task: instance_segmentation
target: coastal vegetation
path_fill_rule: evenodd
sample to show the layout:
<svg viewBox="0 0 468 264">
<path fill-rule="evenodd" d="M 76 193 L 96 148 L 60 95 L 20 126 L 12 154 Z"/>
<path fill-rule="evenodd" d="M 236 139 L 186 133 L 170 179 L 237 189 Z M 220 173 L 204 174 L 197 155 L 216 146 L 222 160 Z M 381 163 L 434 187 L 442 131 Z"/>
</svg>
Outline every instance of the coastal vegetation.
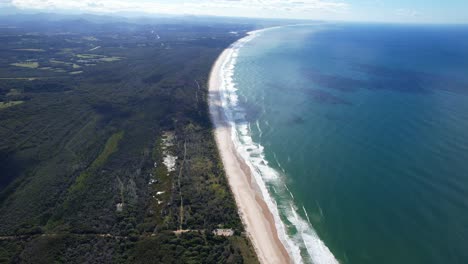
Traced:
<svg viewBox="0 0 468 264">
<path fill-rule="evenodd" d="M 228 32 L 246 32 L 250 26 L 232 24 L 186 23 L 157 24 L 117 23 L 106 22 L 94 23 L 82 20 L 14 22 L 4 19 L 3 23 L 12 23 L 15 27 L 0 30 L 0 164 L 0 263 L 257 263 L 253 249 L 244 232 L 213 138 L 207 103 L 207 80 L 211 66 L 221 51 L 242 35 Z M 234 230 L 234 236 L 219 236 L 212 233 L 217 227 Z"/>
</svg>

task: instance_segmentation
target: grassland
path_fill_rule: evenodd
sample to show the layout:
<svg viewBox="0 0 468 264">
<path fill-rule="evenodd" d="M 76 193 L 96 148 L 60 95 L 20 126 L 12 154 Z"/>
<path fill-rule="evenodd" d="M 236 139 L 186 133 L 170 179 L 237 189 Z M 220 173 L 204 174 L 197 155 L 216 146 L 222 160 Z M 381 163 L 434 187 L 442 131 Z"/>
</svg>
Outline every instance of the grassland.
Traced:
<svg viewBox="0 0 468 264">
<path fill-rule="evenodd" d="M 11 107 L 22 104 L 23 103 L 25 102 L 23 101 L 10 101 L 8 102 L 0 102 L 0 109 L 8 108 Z"/>
<path fill-rule="evenodd" d="M 72 65 L 73 65 L 73 63 L 61 61 L 54 59 L 50 59 L 50 61 L 49 59 L 50 63 L 55 64 Z"/>
<path fill-rule="evenodd" d="M 37 62 L 16 62 L 18 63 L 13 63 L 10 65 L 14 66 L 28 68 L 32 68 L 34 69 L 39 67 L 39 63 Z"/>
<path fill-rule="evenodd" d="M 15 88 L 11 89 L 10 90 L 6 95 L 7 97 L 11 97 L 18 96 L 22 93 L 19 89 L 13 89 Z"/>
<path fill-rule="evenodd" d="M 70 192 L 77 192 L 83 190 L 85 187 L 85 183 L 89 177 L 96 173 L 94 172 L 103 166 L 112 154 L 118 150 L 118 145 L 124 134 L 124 132 L 122 131 L 112 135 L 107 141 L 102 152 L 99 155 L 91 164 L 89 168 L 83 172 L 76 178 L 75 182 L 69 189 Z"/>
<path fill-rule="evenodd" d="M 104 165 L 109 158 L 112 154 L 118 151 L 118 146 L 119 142 L 123 139 L 124 133 L 125 132 L 121 131 L 112 135 L 107 141 L 102 152 L 99 155 L 93 162 L 91 165 L 91 169 L 95 169 L 99 168 Z"/>
<path fill-rule="evenodd" d="M 45 52 L 45 50 L 43 49 L 25 48 L 21 49 L 13 49 L 16 51 L 22 51 L 37 52 Z"/>
<path fill-rule="evenodd" d="M 107 62 L 111 62 L 118 61 L 124 59 L 123 57 L 111 56 L 108 57 L 106 56 L 95 54 L 77 54 L 76 57 L 80 59 L 91 60 L 89 61 Z"/>
<path fill-rule="evenodd" d="M 118 57 L 107 57 L 103 58 L 100 58 L 99 61 L 106 62 L 112 62 L 121 60 L 124 58 Z"/>
<path fill-rule="evenodd" d="M 93 36 L 86 36 L 82 38 L 85 40 L 90 41 L 98 41 L 99 39 Z"/>
<path fill-rule="evenodd" d="M 100 58 L 105 57 L 105 56 L 94 54 L 77 54 L 76 57 L 82 59 L 96 59 Z"/>
</svg>

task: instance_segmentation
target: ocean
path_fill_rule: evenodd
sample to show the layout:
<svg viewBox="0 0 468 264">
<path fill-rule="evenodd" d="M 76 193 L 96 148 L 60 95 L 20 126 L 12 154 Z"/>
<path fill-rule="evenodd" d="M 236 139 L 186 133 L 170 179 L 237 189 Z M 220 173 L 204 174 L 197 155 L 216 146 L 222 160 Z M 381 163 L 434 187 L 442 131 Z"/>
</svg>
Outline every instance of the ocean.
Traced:
<svg viewBox="0 0 468 264">
<path fill-rule="evenodd" d="M 234 126 L 232 136 L 239 154 L 246 160 L 275 218 L 281 239 L 297 263 L 403 264 L 408 263 L 468 263 L 468 26 L 349 24 L 316 24 L 273 28 L 256 32 L 233 45 L 234 52 L 224 65 L 224 112 Z"/>
</svg>

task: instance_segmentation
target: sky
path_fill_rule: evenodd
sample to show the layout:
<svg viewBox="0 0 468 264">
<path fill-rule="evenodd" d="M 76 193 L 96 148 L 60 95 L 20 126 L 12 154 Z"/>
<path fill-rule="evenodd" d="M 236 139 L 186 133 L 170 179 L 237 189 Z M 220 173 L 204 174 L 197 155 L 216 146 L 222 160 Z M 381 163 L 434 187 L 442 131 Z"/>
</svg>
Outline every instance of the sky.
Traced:
<svg viewBox="0 0 468 264">
<path fill-rule="evenodd" d="M 415 23 L 455 23 L 468 24 L 468 0 L 0 0 L 0 9 L 27 11 L 70 13 L 96 13 L 113 14 L 132 13 L 155 14 L 186 15 L 206 15 L 263 18 L 285 18 L 320 20 L 360 21 Z"/>
</svg>

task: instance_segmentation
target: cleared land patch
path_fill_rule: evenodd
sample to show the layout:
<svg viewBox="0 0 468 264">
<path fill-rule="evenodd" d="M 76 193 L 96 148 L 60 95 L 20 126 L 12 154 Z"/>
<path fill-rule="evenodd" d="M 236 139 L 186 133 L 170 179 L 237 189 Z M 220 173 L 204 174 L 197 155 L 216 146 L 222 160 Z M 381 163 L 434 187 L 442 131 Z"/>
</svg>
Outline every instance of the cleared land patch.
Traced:
<svg viewBox="0 0 468 264">
<path fill-rule="evenodd" d="M 13 63 L 9 65 L 20 67 L 27 68 L 37 68 L 39 67 L 39 63 L 37 62 L 19 62 L 17 63 Z"/>
<path fill-rule="evenodd" d="M 111 62 L 118 61 L 124 58 L 121 57 L 107 57 L 99 59 L 99 61 L 106 62 Z"/>
<path fill-rule="evenodd" d="M 68 65 L 73 65 L 73 63 L 67 62 L 62 61 L 54 59 L 50 59 L 49 62 L 53 64 L 57 64 Z"/>
<path fill-rule="evenodd" d="M 77 54 L 76 57 L 83 59 L 93 59 L 105 57 L 106 56 L 95 54 Z"/>
<path fill-rule="evenodd" d="M 94 171 L 104 165 L 108 159 L 113 153 L 117 152 L 119 143 L 121 139 L 125 136 L 123 131 L 121 131 L 112 135 L 107 141 L 103 150 L 99 155 L 93 162 L 89 168 L 85 171 L 79 175 L 74 184 L 70 188 L 70 192 L 78 191 L 84 188 L 86 179 L 92 175 Z"/>
<path fill-rule="evenodd" d="M 22 51 L 37 52 L 43 52 L 46 50 L 42 49 L 26 48 L 24 49 L 13 49 L 16 51 Z"/>
<path fill-rule="evenodd" d="M 24 101 L 10 101 L 8 102 L 0 102 L 0 109 L 8 108 L 10 107 L 24 103 Z"/>
<path fill-rule="evenodd" d="M 10 89 L 10 91 L 5 95 L 9 97 L 12 96 L 17 96 L 21 94 L 22 92 L 18 89 Z"/>
<path fill-rule="evenodd" d="M 87 37 L 83 37 L 82 39 L 90 41 L 98 41 L 100 40 L 93 36 L 85 36 Z"/>
<path fill-rule="evenodd" d="M 76 57 L 83 60 L 87 60 L 101 62 L 111 62 L 118 61 L 124 59 L 123 57 L 112 56 L 108 56 L 96 54 L 77 54 Z"/>
</svg>

